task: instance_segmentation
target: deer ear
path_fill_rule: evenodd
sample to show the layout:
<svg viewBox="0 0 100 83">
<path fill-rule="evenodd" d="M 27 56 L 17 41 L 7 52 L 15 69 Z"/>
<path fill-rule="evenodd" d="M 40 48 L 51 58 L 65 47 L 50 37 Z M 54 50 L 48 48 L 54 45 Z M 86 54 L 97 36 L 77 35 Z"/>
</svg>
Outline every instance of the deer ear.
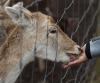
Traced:
<svg viewBox="0 0 100 83">
<path fill-rule="evenodd" d="M 23 7 L 23 2 L 19 2 L 11 7 L 15 8 L 19 8 Z"/>
<path fill-rule="evenodd" d="M 11 7 L 5 7 L 5 10 L 10 17 L 14 20 L 16 21 L 20 16 L 22 12 L 21 13 L 23 6 L 23 2 L 18 2 L 18 3 L 14 5 Z"/>
<path fill-rule="evenodd" d="M 10 17 L 14 20 L 17 20 L 19 18 L 20 12 L 21 11 L 18 11 L 12 7 L 5 7 L 5 10 Z"/>
</svg>

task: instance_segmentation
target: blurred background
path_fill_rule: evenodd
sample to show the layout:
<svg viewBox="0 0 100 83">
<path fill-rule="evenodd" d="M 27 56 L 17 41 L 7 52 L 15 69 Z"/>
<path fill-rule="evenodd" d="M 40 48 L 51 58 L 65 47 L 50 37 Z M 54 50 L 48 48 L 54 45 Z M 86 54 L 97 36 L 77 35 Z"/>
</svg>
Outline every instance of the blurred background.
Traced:
<svg viewBox="0 0 100 83">
<path fill-rule="evenodd" d="M 20 1 L 23 1 L 24 3 L 24 7 L 25 7 L 31 11 L 34 12 L 39 11 L 45 14 L 52 16 L 55 21 L 59 23 L 58 24 L 65 33 L 69 35 L 70 39 L 71 38 L 81 46 L 82 46 L 92 38 L 96 36 L 100 36 L 100 0 L 11 0 L 10 2 L 10 6 L 11 6 Z M 30 63 L 26 66 L 21 74 L 16 81 L 16 83 L 55 83 L 100 83 L 100 59 L 95 59 L 90 61 L 86 63 L 75 67 L 68 70 L 64 69 L 60 66 L 60 63 L 55 63 L 47 60 L 43 60 L 36 58 L 35 62 Z M 0 44 L 2 44 L 4 42 L 6 33 L 5 26 L 2 26 L 3 12 L 4 11 L 0 9 Z M 0 5 L 2 6 L 6 1 L 7 0 L 0 0 Z M 45 63 L 47 62 L 47 67 L 44 66 L 46 65 Z M 47 71 L 46 76 L 45 78 L 45 72 Z M 42 64 L 42 69 L 41 67 Z"/>
</svg>

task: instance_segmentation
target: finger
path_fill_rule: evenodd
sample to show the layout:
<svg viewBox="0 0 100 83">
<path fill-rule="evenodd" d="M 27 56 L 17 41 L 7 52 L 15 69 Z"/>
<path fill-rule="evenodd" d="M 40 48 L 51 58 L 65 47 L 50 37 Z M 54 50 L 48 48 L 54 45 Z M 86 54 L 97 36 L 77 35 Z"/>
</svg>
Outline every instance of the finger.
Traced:
<svg viewBox="0 0 100 83">
<path fill-rule="evenodd" d="M 62 68 L 67 68 L 71 66 L 68 64 L 69 65 L 64 65 L 64 67 Z"/>
<path fill-rule="evenodd" d="M 73 62 L 68 63 L 70 64 L 64 65 L 64 68 L 67 68 L 72 66 L 76 64 Z"/>
<path fill-rule="evenodd" d="M 80 60 L 76 60 L 74 61 L 67 63 L 69 64 L 64 65 L 64 68 L 70 67 L 76 65 L 80 64 L 82 62 Z"/>
</svg>

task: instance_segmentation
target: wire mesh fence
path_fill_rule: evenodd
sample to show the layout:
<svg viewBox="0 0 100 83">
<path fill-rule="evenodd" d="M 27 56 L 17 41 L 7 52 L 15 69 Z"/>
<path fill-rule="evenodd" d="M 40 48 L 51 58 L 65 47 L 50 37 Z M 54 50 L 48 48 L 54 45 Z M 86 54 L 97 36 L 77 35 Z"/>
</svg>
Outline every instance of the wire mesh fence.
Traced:
<svg viewBox="0 0 100 83">
<path fill-rule="evenodd" d="M 47 15 L 48 15 L 50 15 L 55 21 L 55 26 L 57 25 L 61 26 L 60 27 L 63 31 L 64 32 L 69 35 L 69 37 L 79 44 L 81 46 L 82 46 L 91 39 L 95 35 L 97 27 L 97 16 L 99 12 L 99 0 L 11 0 L 10 3 L 10 7 L 18 2 L 23 1 L 24 3 L 24 7 L 33 12 L 39 11 Z M 57 64 L 56 59 L 58 55 L 58 42 L 59 37 L 59 33 L 56 33 L 56 44 L 57 46 L 54 47 L 56 47 L 56 51 L 55 55 L 56 55 L 55 61 L 53 61 L 47 60 L 48 54 L 49 50 L 48 52 L 49 41 L 48 36 L 45 38 L 48 38 L 44 41 L 46 41 L 45 55 L 46 53 L 46 59 L 42 59 L 38 58 L 37 57 L 33 58 L 33 62 L 28 63 L 30 64 L 25 65 L 25 68 L 22 67 L 23 64 L 21 59 L 22 59 L 23 56 L 20 57 L 20 72 L 21 72 L 17 79 L 15 83 L 92 83 L 94 78 L 95 78 L 95 72 L 93 68 L 93 67 L 95 64 L 95 60 L 92 60 L 86 63 L 70 68 L 65 69 L 60 65 L 63 63 L 58 63 Z M 14 29 L 10 28 L 9 27 L 9 19 L 4 16 L 7 16 L 4 11 L 2 7 L 1 6 L 0 13 L 0 39 L 1 43 L 0 52 L 2 47 L 6 46 L 2 43 L 4 43 L 10 44 L 6 42 L 3 42 L 7 40 L 7 39 L 10 40 L 10 35 L 11 37 L 16 30 L 16 29 L 15 25 L 11 23 L 10 25 L 15 27 Z M 33 31 L 35 34 L 35 47 L 34 45 L 33 55 L 37 55 L 37 51 L 38 35 L 39 29 L 37 28 Z M 48 35 L 48 27 L 49 23 L 47 21 L 46 24 L 47 27 L 46 32 Z M 4 4 L 6 0 L 2 0 L 0 4 Z M 39 25 L 38 22 L 35 25 L 36 27 L 40 26 L 40 23 Z M 21 45 L 20 46 L 20 51 L 23 51 L 23 49 Z M 1 82 L 0 80 L 0 83 L 6 83 L 5 81 Z M 8 20 L 6 23 L 8 23 L 8 24 L 5 24 L 5 21 Z M 22 40 L 18 40 L 20 41 L 24 40 L 25 39 L 21 38 Z M 7 29 L 8 27 L 9 29 L 8 31 Z M 9 32 L 5 32 L 5 31 L 7 31 Z M 21 15 L 20 17 L 22 17 Z M 49 20 L 49 16 L 48 17 Z M 12 42 L 11 40 L 10 42 Z M 1 45 L 3 44 L 3 46 Z M 1 55 L 0 57 L 1 59 Z"/>
</svg>

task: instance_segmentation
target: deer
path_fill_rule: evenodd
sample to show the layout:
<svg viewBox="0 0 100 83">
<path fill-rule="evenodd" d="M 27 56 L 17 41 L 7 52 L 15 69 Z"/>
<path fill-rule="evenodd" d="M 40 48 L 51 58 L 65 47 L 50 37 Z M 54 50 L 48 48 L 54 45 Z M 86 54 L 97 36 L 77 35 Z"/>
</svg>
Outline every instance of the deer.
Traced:
<svg viewBox="0 0 100 83">
<path fill-rule="evenodd" d="M 10 37 L 5 40 L 4 45 L 0 47 L 0 83 L 15 83 L 16 80 L 26 65 L 31 62 L 34 61 L 35 57 L 36 57 L 49 60 L 54 62 L 58 62 L 67 63 L 71 60 L 71 56 L 69 56 L 73 54 L 75 56 L 80 54 L 81 53 L 79 45 L 76 44 L 70 37 L 65 34 L 55 22 L 52 17 L 44 14 L 40 12 L 35 12 L 33 13 L 31 12 L 27 9 L 23 7 L 23 2 L 19 2 L 10 7 L 6 5 L 5 7 L 5 11 L 8 15 L 11 20 L 13 21 L 10 21 L 16 25 L 17 25 L 12 35 L 10 35 Z M 20 65 L 21 63 L 21 67 Z"/>
</svg>

